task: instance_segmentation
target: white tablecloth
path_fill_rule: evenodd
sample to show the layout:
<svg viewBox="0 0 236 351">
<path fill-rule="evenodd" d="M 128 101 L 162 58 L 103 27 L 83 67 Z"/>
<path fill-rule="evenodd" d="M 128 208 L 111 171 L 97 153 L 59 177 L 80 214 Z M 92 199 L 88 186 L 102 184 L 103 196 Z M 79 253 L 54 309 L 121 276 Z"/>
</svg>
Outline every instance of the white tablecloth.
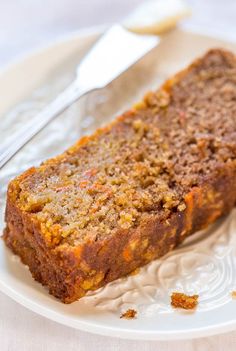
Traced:
<svg viewBox="0 0 236 351">
<path fill-rule="evenodd" d="M 0 65 L 3 66 L 28 50 L 48 42 L 55 38 L 82 27 L 117 21 L 142 0 L 11 0 L 7 1 L 1 0 L 0 5 Z M 19 305 L 0 292 L 0 351 L 36 351 L 40 350 L 47 351 L 74 351 L 92 350 L 101 351 L 126 350 L 145 351 L 150 350 L 169 351 L 173 350 L 178 351 L 205 350 L 213 351 L 224 350 L 231 351 L 235 350 L 236 340 L 236 331 L 227 334 L 201 339 L 174 342 L 132 341 L 94 335 L 68 328 L 39 316 Z M 185 23 L 188 28 L 199 28 L 206 31 L 213 31 L 236 41 L 236 0 L 188 0 L 193 9 L 193 17 Z"/>
</svg>

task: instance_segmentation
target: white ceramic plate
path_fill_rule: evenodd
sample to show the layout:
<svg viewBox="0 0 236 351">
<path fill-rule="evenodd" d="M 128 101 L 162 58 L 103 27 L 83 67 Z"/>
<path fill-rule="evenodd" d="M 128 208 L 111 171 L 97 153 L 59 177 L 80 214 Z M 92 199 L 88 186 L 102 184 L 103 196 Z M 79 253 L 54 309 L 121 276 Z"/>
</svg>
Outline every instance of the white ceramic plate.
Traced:
<svg viewBox="0 0 236 351">
<path fill-rule="evenodd" d="M 143 268 L 138 274 L 119 280 L 71 305 L 64 305 L 48 294 L 47 290 L 33 280 L 27 268 L 0 242 L 0 289 L 15 300 L 33 311 L 60 323 L 76 328 L 105 335 L 139 339 L 180 339 L 204 336 L 224 332 L 236 328 L 236 303 L 231 296 L 231 291 L 236 288 L 236 213 L 234 210 L 228 217 L 220 221 L 206 231 L 198 233 L 187 240 L 182 247 Z M 97 127 L 141 97 L 144 91 L 157 86 L 169 75 L 181 68 L 208 48 L 218 46 L 236 50 L 236 45 L 201 35 L 191 33 L 181 30 L 176 30 L 165 37 L 157 49 L 104 91 L 95 94 L 73 106 L 39 135 L 17 155 L 1 173 L 1 194 L 0 203 L 2 214 L 4 210 L 6 185 L 10 178 L 29 166 L 60 152 L 82 134 L 90 132 Z M 6 139 L 13 130 L 19 127 L 63 88 L 72 78 L 75 65 L 98 36 L 97 30 L 78 33 L 47 48 L 26 57 L 22 60 L 6 69 L 0 76 L 0 90 L 4 92 L 0 104 L 1 123 L 0 140 Z M 173 310 L 170 306 L 169 296 L 171 292 L 176 290 L 188 293 L 197 293 L 200 297 L 200 303 L 196 312 L 189 313 Z M 120 319 L 120 314 L 130 307 L 138 311 L 137 319 L 131 320 Z M 2 218 L 1 227 L 5 226 Z"/>
</svg>

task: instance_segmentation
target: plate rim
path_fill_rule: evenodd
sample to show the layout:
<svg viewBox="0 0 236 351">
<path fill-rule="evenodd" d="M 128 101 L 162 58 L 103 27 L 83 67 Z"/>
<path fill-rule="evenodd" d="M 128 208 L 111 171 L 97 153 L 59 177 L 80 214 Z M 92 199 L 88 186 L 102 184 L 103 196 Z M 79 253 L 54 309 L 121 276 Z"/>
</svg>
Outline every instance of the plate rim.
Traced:
<svg viewBox="0 0 236 351">
<path fill-rule="evenodd" d="M 117 337 L 122 339 L 137 340 L 186 340 L 195 339 L 201 337 L 207 337 L 232 331 L 236 329 L 236 319 L 228 321 L 227 323 L 223 322 L 217 325 L 198 328 L 193 328 L 188 330 L 188 335 L 185 330 L 178 331 L 180 330 L 160 331 L 162 332 L 155 331 L 124 329 L 117 327 L 102 326 L 96 323 L 92 323 L 84 321 L 78 320 L 75 322 L 70 318 L 54 311 L 42 305 L 31 299 L 25 298 L 23 294 L 20 294 L 0 280 L 0 291 L 21 305 L 39 315 L 65 326 L 99 335 L 113 337 Z"/>
<path fill-rule="evenodd" d="M 124 339 L 139 340 L 185 340 L 214 335 L 232 331 L 236 329 L 236 319 L 220 323 L 216 325 L 193 328 L 189 329 L 186 336 L 186 331 L 182 330 L 159 331 L 138 330 L 128 329 L 128 325 L 126 329 L 112 326 L 113 327 L 106 326 L 80 320 L 75 321 L 67 316 L 57 312 L 44 305 L 39 304 L 36 300 L 30 299 L 12 288 L 7 284 L 0 280 L 0 291 L 11 298 L 11 299 L 35 313 L 60 324 L 80 330 L 104 336 L 117 337 Z M 57 39 L 50 41 L 43 45 L 31 50 L 28 50 L 21 54 L 7 64 L 1 67 L 0 72 L 0 79 L 9 72 L 22 64 L 27 60 L 31 60 L 35 57 L 51 49 L 64 44 L 69 41 L 78 39 L 82 37 L 101 35 L 108 26 L 106 25 L 101 25 L 99 26 L 95 26 L 83 28 L 58 37 Z M 224 37 L 216 36 L 213 30 L 205 34 L 205 33 L 199 29 L 189 29 L 179 25 L 178 30 L 195 35 L 203 36 L 205 38 L 222 40 L 226 43 L 233 43 L 233 41 Z"/>
</svg>

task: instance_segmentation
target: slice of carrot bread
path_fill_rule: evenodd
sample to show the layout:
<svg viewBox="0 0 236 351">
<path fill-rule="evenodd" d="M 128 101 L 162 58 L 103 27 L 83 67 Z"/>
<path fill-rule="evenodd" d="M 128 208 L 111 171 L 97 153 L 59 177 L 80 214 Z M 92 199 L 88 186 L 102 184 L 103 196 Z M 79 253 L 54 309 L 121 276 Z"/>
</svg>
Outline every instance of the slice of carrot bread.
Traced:
<svg viewBox="0 0 236 351">
<path fill-rule="evenodd" d="M 163 255 L 178 245 L 188 236 L 198 230 L 204 228 L 234 207 L 236 198 L 236 57 L 231 53 L 216 49 L 209 52 L 186 69 L 169 80 L 157 91 L 146 95 L 143 101 L 117 119 L 112 124 L 81 140 L 61 155 L 45 162 L 39 168 L 32 168 L 10 182 L 7 195 L 5 242 L 29 267 L 34 278 L 49 288 L 49 292 L 66 303 L 72 302 L 83 296 L 87 291 L 96 289 L 115 279 L 122 277 L 150 261 Z"/>
</svg>

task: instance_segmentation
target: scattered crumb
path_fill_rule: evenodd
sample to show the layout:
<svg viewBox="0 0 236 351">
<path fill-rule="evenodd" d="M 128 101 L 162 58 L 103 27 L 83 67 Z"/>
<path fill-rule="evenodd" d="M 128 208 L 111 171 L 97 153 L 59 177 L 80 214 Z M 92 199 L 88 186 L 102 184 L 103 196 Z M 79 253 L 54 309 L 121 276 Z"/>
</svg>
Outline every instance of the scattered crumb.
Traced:
<svg viewBox="0 0 236 351">
<path fill-rule="evenodd" d="M 177 207 L 179 211 L 184 211 L 186 209 L 186 205 L 183 203 L 179 205 L 177 206 L 179 207 Z"/>
<path fill-rule="evenodd" d="M 231 294 L 232 298 L 236 299 L 236 291 L 232 291 Z"/>
<path fill-rule="evenodd" d="M 173 292 L 171 296 L 171 305 L 175 308 L 180 308 L 184 309 L 189 310 L 195 309 L 198 304 L 198 295 L 194 295 L 190 296 L 183 293 L 175 292 Z"/>
<path fill-rule="evenodd" d="M 122 313 L 123 314 L 119 317 L 122 318 L 128 319 L 132 319 L 136 318 L 137 312 L 136 310 L 132 309 L 128 309 L 126 312 Z"/>
<path fill-rule="evenodd" d="M 129 274 L 132 276 L 136 275 L 140 272 L 140 268 L 137 268 Z"/>
</svg>

